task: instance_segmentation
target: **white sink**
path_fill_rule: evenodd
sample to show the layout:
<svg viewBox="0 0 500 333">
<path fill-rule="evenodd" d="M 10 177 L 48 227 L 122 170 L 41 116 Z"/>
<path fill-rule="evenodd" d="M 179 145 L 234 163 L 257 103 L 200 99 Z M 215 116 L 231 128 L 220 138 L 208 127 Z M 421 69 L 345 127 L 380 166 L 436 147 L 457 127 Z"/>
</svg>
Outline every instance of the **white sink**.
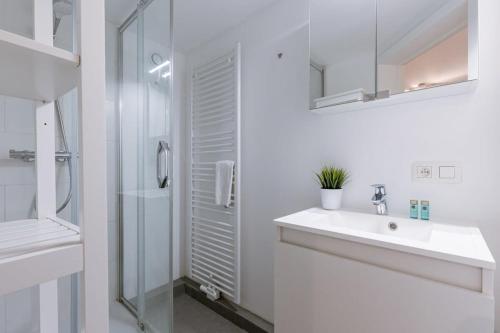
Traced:
<svg viewBox="0 0 500 333">
<path fill-rule="evenodd" d="M 355 229 L 355 230 L 385 235 L 420 241 L 429 241 L 432 231 L 432 222 L 427 222 L 387 216 L 381 216 L 356 213 L 344 211 L 336 211 L 329 214 L 320 214 L 321 216 L 316 223 L 321 223 L 342 228 Z"/>
<path fill-rule="evenodd" d="M 439 224 L 426 221 L 398 217 L 386 216 L 347 211 L 329 211 L 318 208 L 313 208 L 274 220 L 278 225 L 294 229 L 358 242 L 442 259 L 465 264 L 472 264 L 484 268 L 495 269 L 495 262 L 478 228 L 455 226 L 451 224 Z"/>
</svg>

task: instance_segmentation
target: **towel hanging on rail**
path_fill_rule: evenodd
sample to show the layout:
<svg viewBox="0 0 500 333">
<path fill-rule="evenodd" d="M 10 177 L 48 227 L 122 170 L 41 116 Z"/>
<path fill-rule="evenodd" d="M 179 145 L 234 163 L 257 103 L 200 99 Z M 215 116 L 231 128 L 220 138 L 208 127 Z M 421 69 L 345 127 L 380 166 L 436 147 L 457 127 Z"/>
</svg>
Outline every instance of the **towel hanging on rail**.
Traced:
<svg viewBox="0 0 500 333">
<path fill-rule="evenodd" d="M 234 168 L 235 162 L 228 160 L 225 160 L 216 162 L 215 197 L 215 203 L 218 205 L 222 205 L 227 208 L 229 208 L 231 203 L 231 197 L 233 190 L 233 186 Z"/>
</svg>

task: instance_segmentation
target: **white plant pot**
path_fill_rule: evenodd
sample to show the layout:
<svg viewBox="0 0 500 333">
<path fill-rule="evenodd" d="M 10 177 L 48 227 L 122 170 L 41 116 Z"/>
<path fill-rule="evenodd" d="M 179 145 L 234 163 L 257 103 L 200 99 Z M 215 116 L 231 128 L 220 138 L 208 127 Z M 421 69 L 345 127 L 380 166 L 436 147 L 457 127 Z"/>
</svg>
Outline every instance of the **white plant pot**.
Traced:
<svg viewBox="0 0 500 333">
<path fill-rule="evenodd" d="M 341 208 L 343 189 L 321 189 L 321 198 L 322 206 L 324 209 L 331 210 L 336 210 Z"/>
</svg>

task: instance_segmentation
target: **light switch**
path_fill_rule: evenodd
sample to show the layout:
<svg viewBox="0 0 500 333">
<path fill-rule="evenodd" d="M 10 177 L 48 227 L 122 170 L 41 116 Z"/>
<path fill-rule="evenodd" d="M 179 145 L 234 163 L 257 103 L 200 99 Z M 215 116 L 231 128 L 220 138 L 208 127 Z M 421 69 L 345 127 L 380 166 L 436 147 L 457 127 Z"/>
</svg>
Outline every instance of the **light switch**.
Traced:
<svg viewBox="0 0 500 333">
<path fill-rule="evenodd" d="M 456 170 L 455 166 L 440 166 L 439 169 L 439 178 L 442 179 L 454 179 L 456 176 Z"/>
</svg>

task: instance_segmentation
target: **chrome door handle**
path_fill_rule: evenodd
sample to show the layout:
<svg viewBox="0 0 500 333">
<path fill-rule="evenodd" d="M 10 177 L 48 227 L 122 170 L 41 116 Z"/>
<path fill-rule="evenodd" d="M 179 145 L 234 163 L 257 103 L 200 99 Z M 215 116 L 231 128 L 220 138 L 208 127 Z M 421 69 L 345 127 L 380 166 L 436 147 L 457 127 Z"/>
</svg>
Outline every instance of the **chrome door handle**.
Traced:
<svg viewBox="0 0 500 333">
<path fill-rule="evenodd" d="M 157 171 L 156 169 L 157 174 L 158 188 L 165 188 L 169 186 L 169 175 L 168 156 L 170 149 L 169 144 L 165 141 L 161 140 L 158 142 L 157 153 Z"/>
</svg>

